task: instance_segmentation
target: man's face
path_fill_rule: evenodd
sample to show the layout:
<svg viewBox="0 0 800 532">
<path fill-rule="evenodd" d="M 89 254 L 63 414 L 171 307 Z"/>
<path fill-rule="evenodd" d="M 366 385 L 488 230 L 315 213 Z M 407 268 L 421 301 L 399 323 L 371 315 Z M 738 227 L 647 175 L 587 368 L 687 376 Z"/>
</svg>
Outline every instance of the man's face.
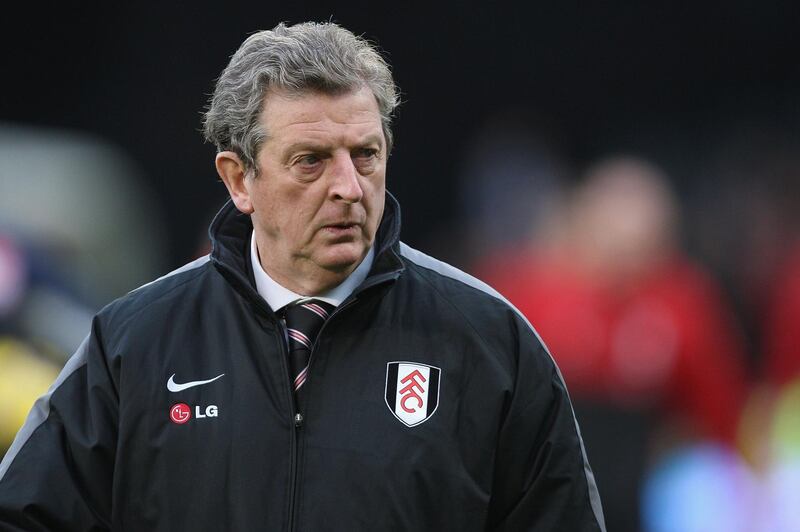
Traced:
<svg viewBox="0 0 800 532">
<path fill-rule="evenodd" d="M 259 175 L 246 177 L 245 183 L 253 210 L 252 215 L 262 266 L 276 281 L 295 291 L 330 288 L 340 282 L 356 268 L 371 247 L 383 212 L 385 197 L 386 143 L 376 100 L 368 88 L 334 96 L 314 92 L 291 97 L 276 92 L 266 97 L 261 117 L 267 136 L 257 156 Z"/>
</svg>

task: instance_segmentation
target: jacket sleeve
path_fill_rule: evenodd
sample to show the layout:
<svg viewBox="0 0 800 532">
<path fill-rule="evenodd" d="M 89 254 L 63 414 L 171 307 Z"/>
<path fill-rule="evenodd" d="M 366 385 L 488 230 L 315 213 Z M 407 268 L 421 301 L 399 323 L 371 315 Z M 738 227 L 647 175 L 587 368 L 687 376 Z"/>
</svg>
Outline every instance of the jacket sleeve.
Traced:
<svg viewBox="0 0 800 532">
<path fill-rule="evenodd" d="M 599 496 L 564 382 L 557 367 L 538 337 L 529 326 L 519 321 L 518 326 L 520 339 L 517 354 L 517 372 L 514 389 L 501 425 L 495 462 L 495 473 L 487 529 L 493 531 L 606 531 Z"/>
<path fill-rule="evenodd" d="M 110 529 L 111 498 L 118 418 L 118 396 L 110 375 L 99 337 L 96 319 L 91 333 L 70 359 L 47 394 L 37 400 L 8 452 L 0 464 L 0 531 L 101 531 Z"/>
</svg>

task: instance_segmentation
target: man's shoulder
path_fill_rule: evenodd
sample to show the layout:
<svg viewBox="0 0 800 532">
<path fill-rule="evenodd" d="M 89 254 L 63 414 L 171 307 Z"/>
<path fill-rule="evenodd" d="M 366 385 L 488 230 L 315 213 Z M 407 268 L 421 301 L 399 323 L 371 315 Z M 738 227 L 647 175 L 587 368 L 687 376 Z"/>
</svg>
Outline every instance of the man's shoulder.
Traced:
<svg viewBox="0 0 800 532">
<path fill-rule="evenodd" d="M 407 270 L 411 270 L 414 276 L 427 285 L 438 296 L 456 307 L 468 318 L 473 318 L 483 321 L 498 319 L 505 321 L 510 319 L 526 321 L 520 312 L 502 295 L 498 291 L 479 279 L 445 262 L 430 256 L 401 242 L 399 249 L 400 254 L 406 264 Z"/>
<path fill-rule="evenodd" d="M 444 292 L 456 294 L 462 293 L 471 295 L 479 300 L 499 305 L 505 308 L 513 308 L 507 300 L 498 292 L 486 283 L 456 267 L 413 248 L 400 241 L 399 251 L 407 266 L 411 267 L 428 281 Z"/>
<path fill-rule="evenodd" d="M 432 257 L 412 248 L 401 242 L 399 252 L 411 274 L 409 277 L 416 277 L 418 284 L 423 284 L 430 289 L 419 292 L 427 294 L 414 298 L 427 308 L 434 306 L 427 315 L 436 315 L 440 320 L 444 316 L 450 316 L 446 326 L 456 328 L 458 322 L 466 323 L 488 344 L 508 347 L 508 342 L 521 343 L 540 348 L 533 350 L 544 356 L 540 358 L 549 368 L 553 362 L 540 336 L 528 319 L 501 294 L 486 283 L 447 263 Z M 442 303 L 437 306 L 437 301 Z"/>
<path fill-rule="evenodd" d="M 120 325 L 147 310 L 154 311 L 153 307 L 160 304 L 170 306 L 174 301 L 185 298 L 186 294 L 199 291 L 197 284 L 202 283 L 201 278 L 208 269 L 210 263 L 209 256 L 207 255 L 186 264 L 167 274 L 137 288 L 110 303 L 100 311 L 99 316 L 110 322 Z"/>
</svg>

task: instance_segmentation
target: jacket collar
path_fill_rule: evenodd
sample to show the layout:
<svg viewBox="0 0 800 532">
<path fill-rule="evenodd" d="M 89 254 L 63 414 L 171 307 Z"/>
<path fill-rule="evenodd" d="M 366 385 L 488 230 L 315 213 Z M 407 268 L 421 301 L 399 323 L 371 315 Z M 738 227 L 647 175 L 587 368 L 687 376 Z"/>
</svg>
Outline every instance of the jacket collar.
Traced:
<svg viewBox="0 0 800 532">
<path fill-rule="evenodd" d="M 217 214 L 209 227 L 209 235 L 212 244 L 211 261 L 232 286 L 247 299 L 260 305 L 269 308 L 257 292 L 250 269 L 250 234 L 253 228 L 250 216 L 240 213 L 230 198 Z M 383 216 L 377 231 L 375 242 L 375 258 L 369 274 L 360 287 L 355 289 L 355 293 L 381 282 L 395 279 L 402 273 L 403 265 L 398 253 L 401 218 L 400 206 L 396 199 L 387 191 Z"/>
</svg>

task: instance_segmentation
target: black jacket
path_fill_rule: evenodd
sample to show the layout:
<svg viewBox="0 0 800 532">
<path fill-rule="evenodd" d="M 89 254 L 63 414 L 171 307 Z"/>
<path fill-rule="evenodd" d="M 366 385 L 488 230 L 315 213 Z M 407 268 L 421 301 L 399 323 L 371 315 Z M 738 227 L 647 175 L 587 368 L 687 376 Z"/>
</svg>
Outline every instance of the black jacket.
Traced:
<svg viewBox="0 0 800 532">
<path fill-rule="evenodd" d="M 250 220 L 228 203 L 211 225 L 213 253 L 110 304 L 95 317 L 91 332 L 48 393 L 38 401 L 0 467 L 0 530 L 251 531 L 478 531 L 487 530 L 586 531 L 603 529 L 600 503 L 565 387 L 555 364 L 526 320 L 488 286 L 399 242 L 399 207 L 388 194 L 386 211 L 377 236 L 375 261 L 367 279 L 332 315 L 315 342 L 302 405 L 295 405 L 288 375 L 283 324 L 255 290 L 249 266 Z"/>
</svg>

